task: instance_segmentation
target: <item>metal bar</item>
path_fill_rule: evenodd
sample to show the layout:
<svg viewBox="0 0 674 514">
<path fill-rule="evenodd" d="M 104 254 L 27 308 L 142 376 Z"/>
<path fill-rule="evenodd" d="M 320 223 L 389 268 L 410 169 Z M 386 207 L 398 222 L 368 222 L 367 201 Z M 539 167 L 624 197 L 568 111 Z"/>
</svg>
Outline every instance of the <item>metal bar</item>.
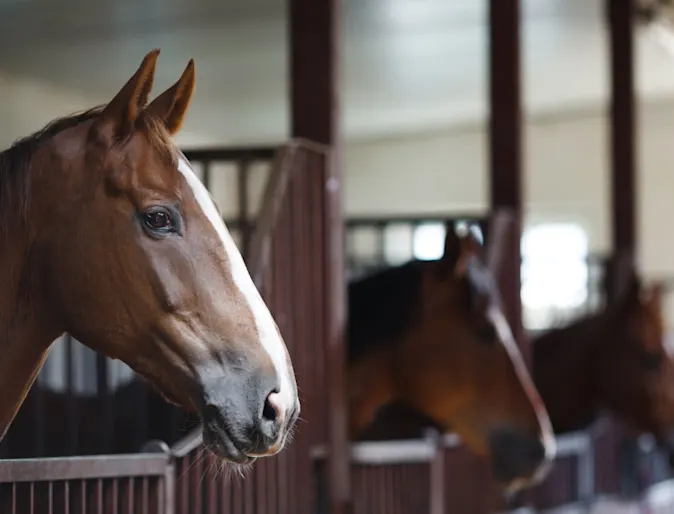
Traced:
<svg viewBox="0 0 674 514">
<path fill-rule="evenodd" d="M 445 458 L 443 441 L 441 435 L 434 431 L 428 437 L 429 441 L 433 448 L 434 453 L 430 463 L 429 496 L 430 503 L 429 514 L 445 514 L 445 497 L 444 493 L 445 487 Z"/>
<path fill-rule="evenodd" d="M 134 454 L 132 455 L 109 455 L 90 457 L 78 457 L 6 460 L 0 461 L 0 483 L 20 482 L 70 480 L 96 478 L 131 477 L 161 475 L 165 474 L 169 459 L 167 455 L 147 454 Z"/>
<path fill-rule="evenodd" d="M 77 352 L 76 344 L 71 335 L 66 333 L 65 340 L 65 363 L 66 385 L 67 394 L 66 407 L 67 433 L 69 437 L 66 443 L 67 452 L 72 455 L 77 454 L 79 435 L 79 423 L 78 425 L 79 414 L 77 406 L 77 398 L 74 392 L 74 372 L 75 368 L 73 360 Z"/>
<path fill-rule="evenodd" d="M 99 451 L 102 453 L 110 453 L 114 451 L 115 444 L 114 437 L 114 425 L 115 421 L 114 416 L 114 394 L 110 390 L 110 381 L 108 375 L 108 358 L 103 354 L 97 351 L 95 362 L 97 399 L 102 407 L 102 411 L 97 421 L 100 447 Z"/>
<path fill-rule="evenodd" d="M 636 175 L 637 171 L 636 150 L 636 133 L 634 67 L 634 0 L 607 0 L 610 32 L 610 67 L 611 79 L 610 116 L 611 194 L 612 232 L 613 250 L 620 252 L 628 252 L 632 258 L 637 244 L 636 213 L 637 190 Z"/>
<path fill-rule="evenodd" d="M 490 144 L 489 162 L 490 178 L 490 200 L 492 209 L 503 207 L 512 209 L 514 213 L 513 229 L 509 238 L 511 244 L 506 245 L 502 272 L 499 277 L 506 315 L 527 362 L 530 357 L 529 345 L 525 340 L 522 322 L 520 263 L 521 213 L 522 206 L 521 133 L 520 43 L 520 0 L 489 0 L 490 35 L 489 40 L 489 89 L 490 111 L 489 136 Z"/>
</svg>

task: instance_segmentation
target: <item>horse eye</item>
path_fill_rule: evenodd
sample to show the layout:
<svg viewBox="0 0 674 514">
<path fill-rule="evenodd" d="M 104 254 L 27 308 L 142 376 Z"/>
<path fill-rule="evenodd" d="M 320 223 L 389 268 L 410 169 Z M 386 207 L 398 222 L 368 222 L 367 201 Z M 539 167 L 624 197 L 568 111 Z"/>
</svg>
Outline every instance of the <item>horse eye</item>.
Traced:
<svg viewBox="0 0 674 514">
<path fill-rule="evenodd" d="M 156 232 L 171 232 L 175 230 L 175 225 L 171 214 L 168 210 L 161 208 L 153 208 L 144 212 L 142 216 L 143 221 L 148 228 Z"/>
</svg>

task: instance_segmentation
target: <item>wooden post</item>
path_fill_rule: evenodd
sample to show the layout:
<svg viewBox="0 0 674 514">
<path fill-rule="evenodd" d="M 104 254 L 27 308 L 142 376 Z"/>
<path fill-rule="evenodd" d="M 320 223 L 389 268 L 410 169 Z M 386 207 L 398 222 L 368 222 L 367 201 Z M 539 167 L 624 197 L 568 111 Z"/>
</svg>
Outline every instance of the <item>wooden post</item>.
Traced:
<svg viewBox="0 0 674 514">
<path fill-rule="evenodd" d="M 490 108 L 489 141 L 490 204 L 492 209 L 505 208 L 511 209 L 514 216 L 512 229 L 509 233 L 509 244 L 505 245 L 499 282 L 509 323 L 527 361 L 530 355 L 528 343 L 525 339 L 522 324 L 520 265 L 521 265 L 520 242 L 522 229 L 521 110 L 520 66 L 520 0 L 490 0 L 489 5 L 490 32 L 489 37 L 489 96 Z"/>
<path fill-rule="evenodd" d="M 610 74 L 611 78 L 610 95 L 610 169 L 612 240 L 612 256 L 607 283 L 607 295 L 610 300 L 614 298 L 624 271 L 635 264 L 637 237 L 636 231 L 637 211 L 636 131 L 634 71 L 634 0 L 607 0 L 610 40 Z"/>
<path fill-rule="evenodd" d="M 350 470 L 345 393 L 345 361 L 344 334 L 346 311 L 343 236 L 344 232 L 341 195 L 342 185 L 339 118 L 338 71 L 338 40 L 339 0 L 290 0 L 288 7 L 290 46 L 291 137 L 305 138 L 330 146 L 332 153 L 325 182 L 325 188 L 326 270 L 327 369 L 329 413 L 329 477 L 332 514 L 342 514 L 350 511 Z M 315 344 L 324 344 L 321 340 Z"/>
<path fill-rule="evenodd" d="M 605 274 L 605 293 L 608 302 L 615 301 L 624 289 L 628 271 L 635 267 L 637 238 L 636 229 L 637 211 L 636 129 L 634 71 L 634 0 L 606 0 L 609 35 L 610 77 L 610 110 L 609 137 L 611 208 L 612 251 Z M 604 477 L 605 484 L 612 491 L 618 490 L 620 480 L 616 453 L 625 435 L 624 428 L 611 422 L 597 459 L 598 473 Z"/>
</svg>

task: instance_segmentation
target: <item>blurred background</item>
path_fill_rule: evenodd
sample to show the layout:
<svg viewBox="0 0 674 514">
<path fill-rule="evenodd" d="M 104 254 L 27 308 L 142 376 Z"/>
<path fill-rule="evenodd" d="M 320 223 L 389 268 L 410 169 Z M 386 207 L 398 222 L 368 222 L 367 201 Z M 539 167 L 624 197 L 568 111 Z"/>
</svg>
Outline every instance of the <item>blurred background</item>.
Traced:
<svg viewBox="0 0 674 514">
<path fill-rule="evenodd" d="M 480 218 L 489 214 L 488 131 L 489 18 L 487 0 L 343 0 L 339 34 L 343 188 L 347 277 L 352 278 L 412 259 L 436 259 L 442 255 L 446 219 Z M 186 122 L 176 139 L 182 149 L 276 147 L 290 138 L 287 7 L 284 0 L 0 0 L 0 149 L 39 129 L 52 119 L 108 101 L 151 48 L 161 48 L 154 92 L 165 89 L 178 78 L 189 58 L 196 60 L 197 88 Z M 521 0 L 522 168 L 522 320 L 531 336 L 598 309 L 602 304 L 602 264 L 612 253 L 609 130 L 609 39 L 605 0 Z M 637 266 L 643 279 L 674 283 L 674 201 L 674 57 L 663 34 L 641 23 L 635 31 L 635 80 L 637 100 Z M 121 363 L 104 360 L 65 336 L 54 348 L 37 383 L 44 392 L 90 398 L 111 394 L 135 381 L 132 371 Z M 238 162 L 208 162 L 193 159 L 202 176 L 208 172 L 210 189 L 241 245 L 245 243 L 245 227 L 256 217 L 270 167 L 268 161 L 249 163 L 243 215 Z M 610 450 L 632 463 L 621 479 L 610 483 L 594 478 L 586 495 L 613 494 L 631 497 L 654 483 L 670 478 L 668 462 L 646 439 L 627 439 Z M 69 445 L 27 428 L 16 430 L 14 450 L 5 443 L 5 456 L 21 457 L 101 452 L 100 446 L 79 447 L 78 436 L 71 436 Z M 184 426 L 168 435 L 148 421 L 145 434 L 132 442 L 136 447 L 151 435 L 172 442 L 187 430 Z M 666 288 L 664 313 L 668 334 L 674 327 L 674 298 Z M 132 451 L 129 443 L 110 444 L 104 451 Z M 568 483 L 578 483 L 581 471 L 570 466 Z M 577 501 L 571 492 L 558 503 Z M 476 506 L 451 512 L 477 512 Z"/>
</svg>

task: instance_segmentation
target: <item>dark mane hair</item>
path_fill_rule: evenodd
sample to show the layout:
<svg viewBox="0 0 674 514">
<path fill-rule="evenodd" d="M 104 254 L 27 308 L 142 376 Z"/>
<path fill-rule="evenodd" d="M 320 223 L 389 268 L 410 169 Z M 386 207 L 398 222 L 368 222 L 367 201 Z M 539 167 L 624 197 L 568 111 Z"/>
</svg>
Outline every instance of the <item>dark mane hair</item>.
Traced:
<svg viewBox="0 0 674 514">
<path fill-rule="evenodd" d="M 72 128 L 98 117 L 106 105 L 99 105 L 84 111 L 53 120 L 40 130 L 16 141 L 6 150 L 0 153 L 0 234 L 2 234 L 7 221 L 11 215 L 17 212 L 22 220 L 26 217 L 30 193 L 29 171 L 32 158 L 41 145 L 62 131 Z M 175 159 L 170 142 L 170 137 L 161 122 L 149 116 L 141 116 L 137 122 L 148 130 L 150 143 L 165 156 Z"/>
<path fill-rule="evenodd" d="M 421 282 L 423 261 L 411 261 L 405 264 L 376 272 L 369 276 L 350 282 L 348 288 L 348 313 L 349 311 L 347 342 L 349 363 L 355 362 L 371 351 L 384 344 L 393 342 L 404 336 L 421 308 Z"/>
<path fill-rule="evenodd" d="M 17 140 L 7 149 L 0 153 L 0 231 L 5 224 L 1 221 L 6 221 L 9 215 L 15 212 L 25 214 L 30 193 L 28 175 L 31 160 L 37 149 L 45 142 L 61 131 L 74 127 L 97 116 L 102 110 L 104 106 L 97 106 L 82 112 L 73 114 L 53 120 L 40 130 L 30 135 Z"/>
<path fill-rule="evenodd" d="M 422 307 L 422 275 L 424 266 L 430 266 L 440 261 L 412 260 L 405 264 L 377 271 L 368 276 L 351 281 L 348 287 L 348 311 L 349 315 L 347 333 L 348 363 L 353 363 L 385 344 L 394 344 L 407 335 Z M 478 259 L 470 259 L 467 264 L 463 299 L 469 308 L 475 308 L 477 297 L 488 297 L 490 301 L 499 304 L 501 301 L 497 285 L 489 269 Z"/>
</svg>

